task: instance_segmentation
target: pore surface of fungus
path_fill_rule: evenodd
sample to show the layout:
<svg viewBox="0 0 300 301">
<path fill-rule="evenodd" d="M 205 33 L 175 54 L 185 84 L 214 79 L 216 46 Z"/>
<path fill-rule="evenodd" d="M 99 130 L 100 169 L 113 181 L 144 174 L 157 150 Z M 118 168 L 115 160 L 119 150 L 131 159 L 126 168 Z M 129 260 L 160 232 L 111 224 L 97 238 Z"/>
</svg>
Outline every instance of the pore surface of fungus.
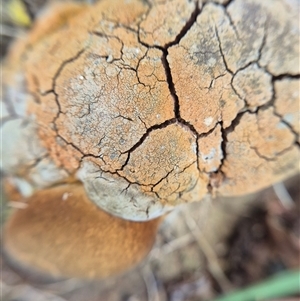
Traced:
<svg viewBox="0 0 300 301">
<path fill-rule="evenodd" d="M 269 1 L 247 0 L 221 1 L 191 1 L 185 0 L 163 1 L 112 1 L 102 0 L 93 7 L 64 6 L 38 21 L 26 40 L 18 42 L 7 61 L 3 99 L 2 131 L 8 142 L 3 145 L 2 168 L 6 174 L 25 180 L 34 190 L 64 182 L 68 178 L 78 178 L 84 184 L 88 197 L 106 211 L 129 220 L 148 220 L 160 215 L 179 203 L 199 200 L 208 194 L 229 196 L 250 193 L 295 174 L 299 169 L 296 163 L 299 157 L 299 44 L 298 1 Z"/>
</svg>

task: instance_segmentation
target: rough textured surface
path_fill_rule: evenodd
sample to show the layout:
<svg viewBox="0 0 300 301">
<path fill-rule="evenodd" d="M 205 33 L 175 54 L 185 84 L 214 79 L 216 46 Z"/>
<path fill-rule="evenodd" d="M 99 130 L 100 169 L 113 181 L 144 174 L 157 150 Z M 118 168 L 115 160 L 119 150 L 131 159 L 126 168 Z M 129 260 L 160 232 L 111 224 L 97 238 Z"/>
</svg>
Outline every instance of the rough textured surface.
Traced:
<svg viewBox="0 0 300 301">
<path fill-rule="evenodd" d="M 102 208 L 125 219 L 147 220 L 160 215 L 179 203 L 199 200 L 208 194 L 230 196 L 253 192 L 295 174 L 300 169 L 295 163 L 299 156 L 299 29 L 297 13 L 299 1 L 270 1 L 246 0 L 194 2 L 182 0 L 145 2 L 133 1 L 101 1 L 93 7 L 71 4 L 60 7 L 38 22 L 27 40 L 19 42 L 12 51 L 8 60 L 5 88 L 2 130 L 6 138 L 12 130 L 22 137 L 11 135 L 15 140 L 4 146 L 4 155 L 13 151 L 14 157 L 5 156 L 3 166 L 6 173 L 23 177 L 35 188 L 50 186 L 55 182 L 62 182 L 68 177 L 79 177 L 83 182 L 89 197 Z M 29 118 L 33 122 L 32 141 L 38 141 L 40 152 L 33 155 L 31 149 L 19 154 L 27 134 L 18 131 L 18 125 Z M 56 170 L 51 181 L 38 181 L 32 174 L 49 169 Z M 24 177 L 22 170 L 29 168 L 32 160 L 34 171 L 29 170 Z M 41 169 L 37 168 L 44 158 L 48 160 Z"/>
<path fill-rule="evenodd" d="M 299 80 L 296 79 L 290 80 L 284 77 L 281 81 L 276 81 L 274 85 L 275 97 L 274 105 L 275 111 L 280 118 L 291 127 L 295 134 L 298 138 L 299 143 L 300 121 L 300 113 L 299 109 L 300 103 L 299 104 L 300 94 L 300 89 Z"/>
</svg>

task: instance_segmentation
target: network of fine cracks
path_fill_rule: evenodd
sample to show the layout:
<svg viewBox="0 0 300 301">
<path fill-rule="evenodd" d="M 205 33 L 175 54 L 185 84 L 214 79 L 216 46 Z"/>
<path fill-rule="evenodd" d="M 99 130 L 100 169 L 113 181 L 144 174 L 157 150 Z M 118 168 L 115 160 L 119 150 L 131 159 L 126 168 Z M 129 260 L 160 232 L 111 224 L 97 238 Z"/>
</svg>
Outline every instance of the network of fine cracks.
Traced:
<svg viewBox="0 0 300 301">
<path fill-rule="evenodd" d="M 137 30 L 121 24 L 116 24 L 117 26 L 125 28 L 135 33 L 140 44 L 148 49 L 145 54 L 139 61 L 135 69 L 124 65 L 124 68 L 128 68 L 136 73 L 139 84 L 145 84 L 139 79 L 138 68 L 141 61 L 146 55 L 148 50 L 152 48 L 160 50 L 162 54 L 161 61 L 165 71 L 165 77 L 169 90 L 174 102 L 174 117 L 159 124 L 156 124 L 147 128 L 143 120 L 141 120 L 145 126 L 145 133 L 140 137 L 139 141 L 126 151 L 121 153 L 128 155 L 121 167 L 113 172 L 109 171 L 105 171 L 123 178 L 131 185 L 135 184 L 143 186 L 143 184 L 131 181 L 124 176 L 120 174 L 129 161 L 131 155 L 149 136 L 154 131 L 165 128 L 173 124 L 177 124 L 189 130 L 192 134 L 196 142 L 203 137 L 206 137 L 214 131 L 220 124 L 222 137 L 221 147 L 223 157 L 217 171 L 208 174 L 213 177 L 219 174 L 223 177 L 226 177 L 222 170 L 223 165 L 226 160 L 226 152 L 228 139 L 228 135 L 235 130 L 245 113 L 256 114 L 261 110 L 264 110 L 270 107 L 274 107 L 274 113 L 291 131 L 295 136 L 295 144 L 299 146 L 297 139 L 297 134 L 290 124 L 288 124 L 278 112 L 275 112 L 274 103 L 276 98 L 274 86 L 274 83 L 285 78 L 294 78 L 299 79 L 300 75 L 286 74 L 274 76 L 265 68 L 260 65 L 260 61 L 266 41 L 268 23 L 266 20 L 263 36 L 256 60 L 252 60 L 245 65 L 234 72 L 228 67 L 217 28 L 214 28 L 219 45 L 219 49 L 226 70 L 231 76 L 231 87 L 238 97 L 244 102 L 244 106 L 232 121 L 230 125 L 225 128 L 222 121 L 218 121 L 213 128 L 206 132 L 199 133 L 191 122 L 187 121 L 181 116 L 180 105 L 180 100 L 177 94 L 169 62 L 168 63 L 169 48 L 179 44 L 182 39 L 196 22 L 203 9 L 209 3 L 207 2 L 200 8 L 196 2 L 195 7 L 188 20 L 174 40 L 164 45 L 150 45 L 143 41 L 140 35 L 140 25 L 143 19 L 147 17 L 153 7 L 148 3 L 148 11 L 139 22 Z M 249 66 L 255 63 L 272 77 L 272 99 L 266 104 L 259 106 L 254 110 L 247 109 L 247 103 L 236 90 L 233 84 L 233 80 L 237 73 L 245 69 Z M 54 95 L 58 110 L 56 115 L 53 120 L 54 129 L 57 135 L 66 145 L 70 145 L 82 155 L 81 162 L 86 158 L 91 157 L 102 160 L 102 158 L 93 154 L 84 153 L 80 148 L 66 139 L 59 132 L 56 125 L 56 121 L 62 112 L 59 99 L 60 95 L 56 92 L 57 81 L 64 68 L 69 64 L 77 60 L 85 53 L 87 47 L 78 51 L 76 55 L 66 60 L 60 65 L 52 81 L 52 89 L 48 91 L 41 93 L 41 97 L 50 93 Z M 222 6 L 233 30 L 238 37 L 238 31 L 226 8 L 234 2 L 233 0 L 219 6 Z M 92 31 L 89 35 L 97 35 L 107 37 L 113 37 L 119 40 L 122 44 L 121 55 L 123 50 L 124 44 L 118 37 L 106 35 L 100 32 Z M 165 176 L 158 181 L 158 183 L 167 178 L 172 171 L 168 171 Z M 200 175 L 202 172 L 196 157 L 195 161 Z M 200 151 L 198 147 L 198 143 L 196 143 L 196 155 L 200 156 Z M 267 159 L 262 155 L 255 149 L 258 156 Z M 211 181 L 208 182 L 208 190 L 211 190 Z M 152 190 L 157 183 L 151 184 Z M 112 60 L 113 63 L 118 60 Z M 150 85 L 148 90 L 151 91 Z M 122 61 L 122 57 L 119 61 Z"/>
</svg>

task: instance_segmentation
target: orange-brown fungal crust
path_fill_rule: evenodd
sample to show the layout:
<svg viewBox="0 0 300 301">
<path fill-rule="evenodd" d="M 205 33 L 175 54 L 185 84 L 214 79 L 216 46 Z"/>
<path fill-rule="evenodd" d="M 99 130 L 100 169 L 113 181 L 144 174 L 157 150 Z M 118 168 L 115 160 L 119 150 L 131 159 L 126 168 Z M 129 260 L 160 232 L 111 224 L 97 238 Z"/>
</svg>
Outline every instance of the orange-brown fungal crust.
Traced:
<svg viewBox="0 0 300 301">
<path fill-rule="evenodd" d="M 175 0 L 171 1 L 113 1 L 103 0 L 91 7 L 64 6 L 56 18 L 54 13 L 38 23 L 20 49 L 12 54 L 13 61 L 6 90 L 8 107 L 23 108 L 21 114 L 8 113 L 3 126 L 5 132 L 18 127 L 25 119 L 32 128 L 29 132 L 33 141 L 37 141 L 41 150 L 34 157 L 29 152 L 22 154 L 11 146 L 7 152 L 14 153 L 14 160 L 8 159 L 4 166 L 5 171 L 19 177 L 23 177 L 37 188 L 50 186 L 55 182 L 61 182 L 70 175 L 76 176 L 83 182 L 89 198 L 105 210 L 129 220 L 148 220 L 164 213 L 178 203 L 199 200 L 208 193 L 223 195 L 239 195 L 256 191 L 296 173 L 299 169 L 297 162 L 299 155 L 299 30 L 297 11 L 298 1 L 261 1 L 257 0 L 201 1 Z M 30 170 L 30 166 L 36 167 L 45 157 L 55 170 L 44 174 L 45 181 L 41 186 Z M 41 35 L 42 27 L 47 32 L 47 36 Z M 29 170 L 24 177 L 24 166 Z"/>
<path fill-rule="evenodd" d="M 5 252 L 15 267 L 35 276 L 45 276 L 54 278 L 67 277 L 100 278 L 121 272 L 137 263 L 148 253 L 152 246 L 156 235 L 157 228 L 160 222 L 160 218 L 145 222 L 133 222 L 120 219 L 106 213 L 100 209 L 87 198 L 82 184 L 69 184 L 39 191 L 27 200 L 27 207 L 14 212 L 7 224 L 4 231 L 5 247 Z"/>
<path fill-rule="evenodd" d="M 207 134 L 198 138 L 198 149 L 201 149 L 201 153 L 198 157 L 198 163 L 203 173 L 207 173 L 216 172 L 222 163 L 223 155 L 221 144 L 223 141 L 221 127 L 220 123 L 216 127 Z"/>
<path fill-rule="evenodd" d="M 300 89 L 299 80 L 295 79 L 289 79 L 285 78 L 281 80 L 276 82 L 275 81 L 274 89 L 275 93 L 274 106 L 274 110 L 277 116 L 279 116 L 286 123 L 291 127 L 295 134 L 298 138 L 298 142 L 300 142 L 299 138 L 300 130 L 300 114 L 299 110 L 300 102 L 299 104 L 300 94 Z"/>
<path fill-rule="evenodd" d="M 258 113 L 251 113 L 247 112 L 241 116 L 239 122 L 227 136 L 226 155 L 226 159 L 223 164 L 222 169 L 225 178 L 222 179 L 222 183 L 218 190 L 221 194 L 228 195 L 234 194 L 241 195 L 245 191 L 255 191 L 257 187 L 261 187 L 261 180 L 265 183 L 270 183 L 281 180 L 283 174 L 288 177 L 292 175 L 298 167 L 299 147 L 295 142 L 295 135 L 287 125 L 278 117 L 274 115 L 274 108 L 261 109 Z M 243 169 L 247 170 L 244 172 L 238 172 Z"/>
</svg>

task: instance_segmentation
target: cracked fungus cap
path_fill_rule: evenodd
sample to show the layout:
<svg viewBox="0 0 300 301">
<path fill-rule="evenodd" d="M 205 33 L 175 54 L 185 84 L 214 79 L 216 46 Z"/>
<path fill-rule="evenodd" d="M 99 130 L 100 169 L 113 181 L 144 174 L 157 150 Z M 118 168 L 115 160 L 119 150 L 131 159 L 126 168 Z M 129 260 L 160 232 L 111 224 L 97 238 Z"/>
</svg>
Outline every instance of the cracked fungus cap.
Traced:
<svg viewBox="0 0 300 301">
<path fill-rule="evenodd" d="M 2 145 L 2 169 L 23 194 L 29 195 L 35 190 L 76 179 L 82 181 L 89 199 L 107 211 L 123 218 L 133 220 L 148 220 L 160 215 L 179 203 L 201 200 L 207 194 L 227 196 L 240 195 L 253 192 L 295 174 L 299 169 L 299 38 L 298 1 L 268 1 L 246 0 L 205 2 L 183 0 L 165 1 L 103 1 L 92 7 L 83 7 L 73 4 L 57 7 L 38 21 L 27 38 L 15 44 L 6 62 L 3 101 L 2 135 L 6 142 Z"/>
</svg>

